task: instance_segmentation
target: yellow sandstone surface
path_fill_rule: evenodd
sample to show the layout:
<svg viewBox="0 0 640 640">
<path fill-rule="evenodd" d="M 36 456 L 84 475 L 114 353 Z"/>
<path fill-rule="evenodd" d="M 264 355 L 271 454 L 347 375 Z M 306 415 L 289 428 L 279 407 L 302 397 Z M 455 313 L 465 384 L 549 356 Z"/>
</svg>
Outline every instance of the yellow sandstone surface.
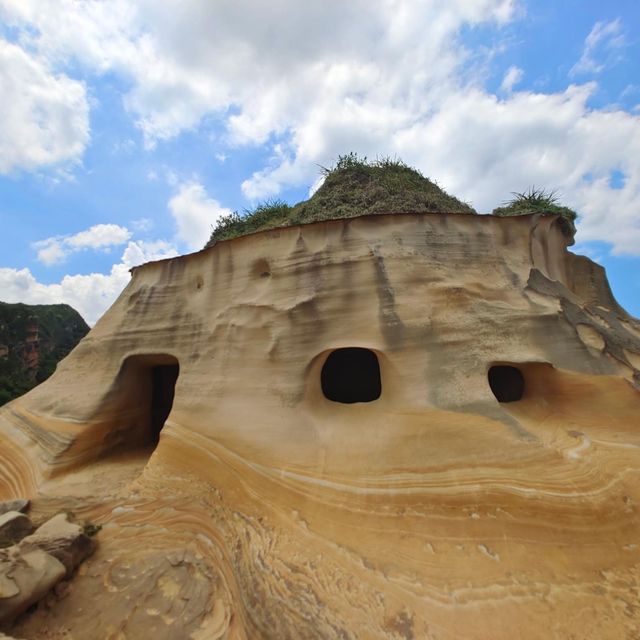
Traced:
<svg viewBox="0 0 640 640">
<path fill-rule="evenodd" d="M 554 216 L 496 217 L 432 214 L 375 216 L 278 229 L 227 241 L 201 252 L 136 268 L 128 288 L 47 382 L 0 410 L 0 499 L 32 498 L 32 515 L 43 518 L 65 509 L 101 525 L 97 548 L 59 598 L 18 621 L 8 633 L 20 638 L 198 640 L 221 638 L 391 638 L 401 640 L 632 639 L 640 636 L 640 324 L 615 304 L 601 267 L 569 252 Z M 379 363 L 381 391 L 378 400 L 348 404 L 327 399 L 320 380 L 331 352 L 352 347 L 373 351 Z M 487 381 L 492 365 L 518 369 L 525 384 L 521 400 L 499 402 Z"/>
</svg>

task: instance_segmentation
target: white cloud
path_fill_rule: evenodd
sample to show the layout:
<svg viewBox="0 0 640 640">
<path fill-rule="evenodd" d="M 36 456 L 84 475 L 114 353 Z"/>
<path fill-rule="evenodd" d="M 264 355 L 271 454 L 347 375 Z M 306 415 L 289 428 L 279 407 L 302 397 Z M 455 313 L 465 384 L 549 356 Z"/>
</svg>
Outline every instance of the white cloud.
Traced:
<svg viewBox="0 0 640 640">
<path fill-rule="evenodd" d="M 63 246 L 62 242 L 56 238 L 48 238 L 48 239 L 34 242 L 32 245 L 37 251 L 37 257 L 39 261 L 48 266 L 64 262 L 66 260 L 68 253 Z"/>
<path fill-rule="evenodd" d="M 215 200 L 208 196 L 203 186 L 197 182 L 191 182 L 180 186 L 178 193 L 171 198 L 168 205 L 177 226 L 177 237 L 180 242 L 184 243 L 189 250 L 195 250 L 203 248 L 217 222 L 221 216 L 230 214 L 231 210 L 223 207 Z"/>
<path fill-rule="evenodd" d="M 572 77 L 582 74 L 597 73 L 601 72 L 605 67 L 619 59 L 617 52 L 625 45 L 625 38 L 622 32 L 622 22 L 618 19 L 607 22 L 596 22 L 585 41 L 581 57 L 569 72 Z"/>
<path fill-rule="evenodd" d="M 482 211 L 489 211 L 513 192 L 534 186 L 560 189 L 566 203 L 580 210 L 579 236 L 609 241 L 616 252 L 640 254 L 636 204 L 640 197 L 640 117 L 621 110 L 595 110 L 588 103 L 596 85 L 571 86 L 553 93 L 514 91 L 523 73 L 513 66 L 502 79 L 503 99 L 489 93 L 469 67 L 482 53 L 466 51 L 460 35 L 463 28 L 490 23 L 498 28 L 516 16 L 516 0 L 451 1 L 355 0 L 348 2 L 303 3 L 286 0 L 262 3 L 247 0 L 136 1 L 0 0 L 5 21 L 20 31 L 20 42 L 48 64 L 72 62 L 93 71 L 115 73 L 127 83 L 126 106 L 151 146 L 204 122 L 224 125 L 227 145 L 267 145 L 271 158 L 242 183 L 243 194 L 254 200 L 275 195 L 288 186 L 313 185 L 318 175 L 317 165 L 329 166 L 339 154 L 353 150 L 371 157 L 390 154 L 403 158 Z M 219 216 L 229 211 L 209 196 L 198 182 L 184 184 L 168 172 L 166 178 L 177 193 L 170 202 L 180 241 L 191 250 L 202 246 Z M 624 42 L 622 22 L 615 20 L 594 25 L 572 74 L 598 72 L 618 59 Z M 609 178 L 614 169 L 625 174 L 622 189 L 614 189 Z M 57 259 L 60 249 L 52 243 L 47 249 L 50 259 Z"/>
<path fill-rule="evenodd" d="M 45 61 L 14 44 L 0 38 L 0 128 L 0 174 L 6 174 L 21 169 L 32 170 L 38 168 L 77 161 L 83 153 L 89 137 L 88 105 L 83 84 L 62 74 L 54 74 Z"/>
<path fill-rule="evenodd" d="M 262 142 L 275 132 L 283 132 L 320 99 L 329 84 L 330 102 L 368 90 L 373 81 L 382 88 L 380 99 L 393 98 L 396 92 L 417 94 L 417 88 L 446 77 L 460 60 L 455 51 L 457 30 L 464 25 L 492 21 L 501 25 L 513 14 L 515 0 L 491 0 L 409 3 L 396 0 L 355 0 L 351 2 L 301 3 L 290 0 L 262 3 L 246 0 L 219 2 L 168 0 L 160 4 L 153 0 L 101 2 L 97 0 L 51 2 L 46 0 L 0 0 L 0 11 L 8 24 L 22 29 L 22 38 L 48 60 L 72 60 L 93 70 L 118 72 L 132 83 L 125 102 L 151 145 L 197 125 L 206 114 L 227 117 L 235 141 Z M 409 78 L 413 87 L 403 87 Z"/>
<path fill-rule="evenodd" d="M 145 262 L 170 257 L 177 255 L 175 248 L 168 243 L 160 241 L 151 243 L 129 242 L 122 256 L 121 261 L 113 266 L 108 274 L 95 273 L 79 275 L 65 275 L 59 283 L 43 284 L 36 279 L 29 269 L 0 268 L 0 288 L 3 302 L 21 302 L 29 304 L 43 304 L 66 303 L 74 307 L 84 318 L 92 326 L 114 301 L 128 283 L 130 278 L 129 269 Z"/>
<path fill-rule="evenodd" d="M 154 241 L 130 241 L 124 251 L 121 259 L 123 264 L 129 269 L 147 262 L 170 258 L 179 255 L 177 249 L 172 243 L 162 240 Z"/>
<path fill-rule="evenodd" d="M 142 232 L 148 232 L 153 228 L 154 224 L 153 220 L 149 218 L 139 218 L 141 219 L 132 220 L 130 223 L 131 227 L 137 231 Z"/>
<path fill-rule="evenodd" d="M 131 234 L 129 230 L 119 225 L 113 224 L 98 224 L 76 234 L 70 236 L 65 239 L 65 243 L 70 247 L 77 249 L 89 248 L 92 249 L 99 249 L 115 245 L 124 244 L 130 238 Z"/>
<path fill-rule="evenodd" d="M 131 232 L 124 227 L 114 224 L 99 224 L 73 235 L 52 237 L 35 242 L 31 245 L 37 250 L 38 261 L 48 265 L 64 262 L 70 253 L 86 249 L 101 250 L 126 243 L 131 236 Z"/>
<path fill-rule="evenodd" d="M 513 89 L 514 86 L 518 84 L 521 80 L 523 76 L 523 71 L 521 68 L 511 65 L 507 71 L 504 77 L 500 87 L 503 92 L 510 93 Z"/>
<path fill-rule="evenodd" d="M 453 193 L 466 200 L 471 200 L 480 211 L 489 211 L 513 191 L 525 191 L 532 186 L 559 190 L 562 201 L 580 212 L 579 237 L 582 241 L 603 240 L 611 243 L 617 253 L 640 255 L 640 117 L 619 111 L 601 112 L 589 109 L 587 102 L 595 85 L 571 86 L 564 92 L 556 94 L 540 94 L 521 92 L 504 101 L 480 91 L 451 96 L 440 111 L 426 122 L 420 123 L 398 136 L 397 141 L 402 157 L 420 166 Z M 611 187 L 612 170 L 619 170 L 624 177 L 622 189 Z"/>
<path fill-rule="evenodd" d="M 322 185 L 324 183 L 325 177 L 324 173 L 321 173 L 318 177 L 310 187 L 308 191 L 308 198 L 312 197 L 315 193 Z"/>
</svg>

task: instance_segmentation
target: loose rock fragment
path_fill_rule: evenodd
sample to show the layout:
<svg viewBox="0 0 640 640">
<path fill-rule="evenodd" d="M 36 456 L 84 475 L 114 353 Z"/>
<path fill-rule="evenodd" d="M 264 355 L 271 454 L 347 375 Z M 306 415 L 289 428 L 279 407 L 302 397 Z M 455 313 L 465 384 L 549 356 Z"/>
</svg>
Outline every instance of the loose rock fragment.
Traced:
<svg viewBox="0 0 640 640">
<path fill-rule="evenodd" d="M 35 533 L 23 539 L 20 545 L 22 551 L 27 552 L 32 549 L 40 549 L 50 554 L 64 565 L 66 569 L 66 575 L 70 576 L 78 565 L 94 551 L 95 545 L 94 540 L 85 534 L 82 526 L 70 521 L 67 513 L 62 513 L 55 516 L 39 527 Z"/>
<path fill-rule="evenodd" d="M 7 546 L 19 541 L 32 532 L 35 528 L 29 517 L 24 514 L 17 511 L 10 511 L 0 516 L 0 546 Z"/>
<path fill-rule="evenodd" d="M 0 552 L 0 623 L 11 621 L 43 597 L 58 581 L 64 577 L 66 571 L 64 565 L 46 552 L 35 548 L 23 554 L 16 546 Z"/>
<path fill-rule="evenodd" d="M 10 511 L 16 511 L 24 513 L 29 509 L 30 504 L 30 500 L 26 499 L 17 499 L 13 500 L 0 502 L 0 516 Z"/>
</svg>

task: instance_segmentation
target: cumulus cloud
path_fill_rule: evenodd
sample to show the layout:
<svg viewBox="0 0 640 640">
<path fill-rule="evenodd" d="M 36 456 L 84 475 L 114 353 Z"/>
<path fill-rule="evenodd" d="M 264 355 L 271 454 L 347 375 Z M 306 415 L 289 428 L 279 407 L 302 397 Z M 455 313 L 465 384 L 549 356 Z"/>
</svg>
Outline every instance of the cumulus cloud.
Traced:
<svg viewBox="0 0 640 640">
<path fill-rule="evenodd" d="M 510 93 L 513 89 L 513 87 L 521 81 L 523 76 L 523 71 L 521 68 L 511 65 L 507 71 L 503 79 L 500 87 L 503 92 Z"/>
<path fill-rule="evenodd" d="M 149 218 L 141 218 L 130 221 L 131 227 L 137 231 L 142 232 L 148 232 L 153 228 L 154 224 L 153 220 Z"/>
<path fill-rule="evenodd" d="M 126 243 L 131 236 L 131 232 L 125 227 L 114 224 L 97 224 L 88 229 L 72 235 L 51 237 L 46 239 L 34 242 L 32 245 L 37 251 L 38 260 L 47 265 L 51 265 L 65 261 L 69 254 L 86 249 L 103 250 Z"/>
<path fill-rule="evenodd" d="M 285 132 L 328 92 L 329 103 L 351 94 L 357 102 L 360 92 L 370 93 L 372 83 L 380 88 L 378 99 L 401 97 L 420 101 L 419 89 L 445 78 L 460 62 L 455 50 L 456 33 L 463 25 L 485 22 L 505 23 L 513 13 L 515 0 L 457 0 L 447 3 L 355 0 L 351 2 L 303 3 L 287 0 L 265 3 L 243 0 L 217 2 L 168 0 L 161 5 L 153 0 L 101 2 L 97 0 L 49 2 L 45 0 L 0 0 L 0 9 L 6 22 L 23 30 L 22 38 L 48 60 L 72 60 L 93 70 L 112 71 L 127 77 L 132 85 L 125 102 L 151 145 L 198 124 L 205 115 L 227 116 L 231 138 L 238 142 L 264 142 L 275 132 Z"/>
<path fill-rule="evenodd" d="M 30 53 L 18 46 L 0 38 L 0 123 L 0 174 L 6 174 L 21 169 L 31 170 L 41 167 L 69 163 L 79 159 L 88 141 L 89 135 L 88 105 L 83 84 L 62 74 L 55 74 L 43 59 Z"/>
<path fill-rule="evenodd" d="M 619 59 L 618 51 L 625 45 L 625 39 L 622 29 L 622 22 L 618 19 L 607 22 L 596 22 L 585 41 L 581 57 L 569 72 L 571 77 L 583 74 L 592 74 L 601 72 L 605 67 Z"/>
<path fill-rule="evenodd" d="M 151 146 L 205 122 L 222 123 L 228 146 L 267 145 L 269 159 L 241 184 L 244 195 L 253 200 L 274 196 L 287 186 L 314 186 L 318 164 L 328 167 L 339 154 L 353 150 L 371 157 L 388 154 L 403 158 L 482 211 L 489 211 L 513 192 L 534 186 L 560 189 L 566 203 L 579 209 L 579 235 L 609 241 L 616 252 L 640 254 L 636 207 L 640 194 L 640 116 L 617 109 L 595 110 L 588 104 L 596 85 L 586 83 L 550 93 L 514 90 L 523 74 L 514 66 L 503 77 L 501 98 L 488 92 L 477 74 L 468 73 L 471 57 L 460 34 L 465 27 L 483 24 L 498 28 L 516 17 L 516 0 L 437 1 L 357 0 L 350 2 L 302 3 L 288 0 L 260 3 L 249 0 L 139 2 L 0 0 L 4 20 L 20 32 L 20 42 L 48 64 L 72 62 L 93 71 L 115 73 L 127 82 L 125 105 Z M 201 183 L 176 184 L 170 207 L 178 228 L 178 238 L 190 249 L 201 247 L 217 217 L 228 211 L 206 193 Z M 624 43 L 623 24 L 615 20 L 597 23 L 586 38 L 582 55 L 572 71 L 574 77 L 597 72 L 616 60 Z M 611 183 L 612 171 L 623 174 L 622 189 Z M 59 249 L 51 245 L 48 259 L 55 259 Z"/>
<path fill-rule="evenodd" d="M 179 191 L 170 199 L 168 206 L 177 226 L 177 239 L 190 250 L 200 249 L 204 246 L 217 222 L 221 216 L 230 214 L 231 210 L 221 206 L 219 202 L 208 196 L 203 185 L 197 182 L 191 182 L 180 186 Z"/>
<path fill-rule="evenodd" d="M 601 112 L 588 108 L 588 100 L 596 85 L 570 86 L 563 93 L 547 94 L 520 92 L 506 100 L 500 100 L 481 91 L 452 96 L 439 112 L 426 122 L 417 124 L 397 138 L 404 157 L 422 166 L 455 194 L 471 202 L 481 211 L 489 211 L 513 191 L 524 191 L 533 186 L 558 189 L 563 201 L 579 211 L 579 239 L 584 240 L 604 240 L 613 244 L 614 252 L 640 255 L 640 164 L 637 160 L 640 149 L 640 117 L 620 111 Z M 615 170 L 622 176 L 622 186 L 612 187 L 612 174 Z"/>
<path fill-rule="evenodd" d="M 43 304 L 66 303 L 74 307 L 91 326 L 115 300 L 130 280 L 129 269 L 145 262 L 174 256 L 178 254 L 171 244 L 162 241 L 148 243 L 130 241 L 123 253 L 120 262 L 114 265 L 108 274 L 96 273 L 72 275 L 65 275 L 59 283 L 45 284 L 38 281 L 29 269 L 0 268 L 0 287 L 3 302 L 21 302 L 29 304 Z"/>
<path fill-rule="evenodd" d="M 122 255 L 121 262 L 128 269 L 152 261 L 160 260 L 177 256 L 178 252 L 174 244 L 164 240 L 157 240 L 153 241 L 132 241 L 128 243 Z"/>
</svg>

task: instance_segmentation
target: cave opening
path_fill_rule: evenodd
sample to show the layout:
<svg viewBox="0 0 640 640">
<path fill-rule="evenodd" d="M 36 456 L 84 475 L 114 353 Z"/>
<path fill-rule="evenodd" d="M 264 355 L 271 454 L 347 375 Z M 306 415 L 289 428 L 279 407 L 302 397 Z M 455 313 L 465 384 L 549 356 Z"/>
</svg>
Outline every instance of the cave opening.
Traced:
<svg viewBox="0 0 640 640">
<path fill-rule="evenodd" d="M 150 367 L 151 389 L 150 430 L 150 439 L 153 444 L 158 444 L 161 431 L 172 409 L 175 393 L 175 387 L 179 372 L 179 364 L 163 364 Z"/>
<path fill-rule="evenodd" d="M 109 416 L 110 430 L 108 436 L 104 441 L 105 450 L 132 450 L 140 448 L 156 447 L 160 439 L 160 434 L 173 407 L 175 394 L 175 389 L 180 370 L 177 358 L 168 354 L 157 353 L 155 354 L 138 354 L 127 357 L 124 361 L 110 393 L 104 409 Z"/>
<path fill-rule="evenodd" d="M 491 389 L 498 402 L 503 403 L 513 402 L 521 400 L 524 394 L 525 386 L 525 381 L 521 370 L 515 366 L 507 365 L 493 365 L 488 372 L 488 381 Z"/>
<path fill-rule="evenodd" d="M 373 402 L 380 397 L 382 391 L 380 369 L 378 358 L 375 352 L 365 348 L 353 347 L 336 349 L 330 353 L 322 367 L 321 376 L 321 385 L 324 396 L 330 401 L 347 404 Z"/>
</svg>

